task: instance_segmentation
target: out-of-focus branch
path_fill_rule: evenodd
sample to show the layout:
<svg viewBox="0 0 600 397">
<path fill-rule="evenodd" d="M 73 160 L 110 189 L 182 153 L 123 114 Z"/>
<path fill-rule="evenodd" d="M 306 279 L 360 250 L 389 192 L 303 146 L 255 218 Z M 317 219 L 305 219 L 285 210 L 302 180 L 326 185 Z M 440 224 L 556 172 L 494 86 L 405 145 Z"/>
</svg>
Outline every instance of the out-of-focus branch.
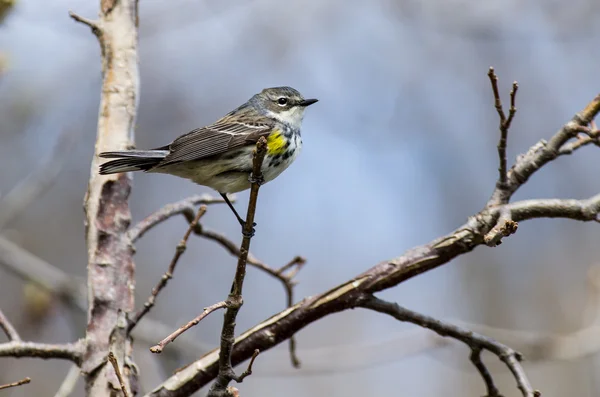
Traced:
<svg viewBox="0 0 600 397">
<path fill-rule="evenodd" d="M 28 377 L 25 378 L 20 380 L 16 382 L 13 382 L 8 384 L 4 384 L 0 385 L 0 390 L 19 386 L 27 384 L 31 382 L 31 379 Z"/>
<path fill-rule="evenodd" d="M 14 243 L 0 236 L 0 265 L 14 274 L 23 279 L 32 281 L 44 288 L 60 297 L 65 299 L 69 304 L 77 306 L 80 309 L 85 311 L 87 308 L 86 288 L 82 280 L 76 278 L 69 275 Z"/>
<path fill-rule="evenodd" d="M 555 217 L 597 221 L 600 208 L 600 195 L 581 201 L 566 200 L 552 203 L 550 207 L 541 206 L 549 201 L 528 200 L 525 204 L 507 204 L 513 193 L 529 179 L 535 172 L 558 156 L 560 150 L 570 139 L 575 137 L 580 126 L 587 127 L 600 110 L 600 94 L 581 110 L 547 142 L 541 141 L 519 157 L 508 172 L 505 186 L 501 189 L 497 186 L 483 210 L 473 216 L 463 225 L 451 233 L 427 244 L 410 249 L 400 256 L 380 263 L 348 281 L 318 296 L 307 298 L 250 329 L 237 338 L 232 354 L 232 364 L 236 365 L 252 356 L 254 349 L 266 350 L 284 341 L 309 324 L 331 314 L 359 306 L 364 297 L 397 285 L 413 277 L 442 265 L 480 245 L 496 245 L 502 239 L 487 235 L 497 226 L 502 214 L 511 213 L 497 230 L 504 236 L 515 232 L 516 222 L 548 214 Z M 148 396 L 188 396 L 215 378 L 218 373 L 218 351 L 214 351 L 180 371 L 153 390 Z"/>
<path fill-rule="evenodd" d="M 134 317 L 129 323 L 127 331 L 129 334 L 136 325 L 151 309 L 154 305 L 157 297 L 161 290 L 165 288 L 168 282 L 172 277 L 179 259 L 187 248 L 187 242 L 193 229 L 198 223 L 200 219 L 206 212 L 206 205 L 202 205 L 199 209 L 195 217 L 190 224 L 182 239 L 176 248 L 176 251 L 170 263 L 167 271 L 161 278 L 158 283 L 153 289 L 150 296 L 144 305 L 142 309 L 137 312 Z"/>
<path fill-rule="evenodd" d="M 65 130 L 59 137 L 54 149 L 49 155 L 49 157 L 15 187 L 0 199 L 0 230 L 21 214 L 36 199 L 46 191 L 49 187 L 53 185 L 62 168 L 63 165 L 76 141 L 78 135 L 69 130 Z"/>
<path fill-rule="evenodd" d="M 131 313 L 134 309 L 135 266 L 133 260 L 133 250 L 127 234 L 131 219 L 128 201 L 131 188 L 131 176 L 127 173 L 104 175 L 98 173 L 99 153 L 132 147 L 134 143 L 134 128 L 139 97 L 138 42 L 138 13 L 137 0 L 100 0 L 99 21 L 91 21 L 71 13 L 72 18 L 90 27 L 98 39 L 101 48 L 103 81 L 102 85 L 95 152 L 91 165 L 91 173 L 84 205 L 86 217 L 86 238 L 88 253 L 88 323 L 86 331 L 86 351 L 82 365 L 82 371 L 85 375 L 87 395 L 93 397 L 110 395 L 118 381 L 112 367 L 107 364 L 106 358 L 110 350 L 123 364 L 123 370 L 129 386 L 135 395 L 137 384 L 137 371 L 133 360 L 131 342 L 127 335 L 127 321 L 121 321 L 123 313 Z"/>
<path fill-rule="evenodd" d="M 251 239 L 254 233 L 254 222 L 259 190 L 261 185 L 264 181 L 261 169 L 267 150 L 267 140 L 262 136 L 257 143 L 253 155 L 253 166 L 250 178 L 251 184 L 249 202 L 243 232 L 243 236 L 237 265 L 231 290 L 226 300 L 227 304 L 222 327 L 217 378 L 208 392 L 208 397 L 227 397 L 231 395 L 228 389 L 229 383 L 233 380 L 240 384 L 245 377 L 251 374 L 252 363 L 258 354 L 258 350 L 254 349 L 249 366 L 247 371 L 238 376 L 235 374 L 232 363 L 232 352 L 235 341 L 235 328 L 237 315 L 243 303 L 242 291 L 246 272 L 246 266 Z"/>
<path fill-rule="evenodd" d="M 71 395 L 75 387 L 80 376 L 80 368 L 76 365 L 72 365 L 69 370 L 66 376 L 54 397 L 67 397 Z"/>
<path fill-rule="evenodd" d="M 13 357 L 17 358 L 22 357 L 34 357 L 48 359 L 52 358 L 59 359 L 64 359 L 72 361 L 78 364 L 81 363 L 84 349 L 83 341 L 79 341 L 74 343 L 64 344 L 52 344 L 18 341 L 12 341 L 10 342 L 0 344 L 0 357 Z"/>
<path fill-rule="evenodd" d="M 0 309 L 0 327 L 4 332 L 9 340 L 9 342 L 0 344 L 0 357 L 29 357 L 52 358 L 67 359 L 77 363 L 81 362 L 83 350 L 83 345 L 82 341 L 69 344 L 48 344 L 22 341 L 16 329 Z"/>
<path fill-rule="evenodd" d="M 9 341 L 21 341 L 21 339 L 18 333 L 14 327 L 6 317 L 2 311 L 1 309 L 0 312 L 0 327 L 6 335 Z"/>
<path fill-rule="evenodd" d="M 471 348 L 472 352 L 471 359 L 483 377 L 487 387 L 489 397 L 499 397 L 498 391 L 495 386 L 489 372 L 480 359 L 481 350 L 487 350 L 494 354 L 503 361 L 513 374 L 518 386 L 524 397 L 534 397 L 535 393 L 520 363 L 522 359 L 521 354 L 507 346 L 485 336 L 475 333 L 471 330 L 465 329 L 404 308 L 395 303 L 388 302 L 370 295 L 364 298 L 359 306 L 389 315 L 400 321 L 409 322 L 431 330 L 443 336 L 459 340 Z"/>
</svg>

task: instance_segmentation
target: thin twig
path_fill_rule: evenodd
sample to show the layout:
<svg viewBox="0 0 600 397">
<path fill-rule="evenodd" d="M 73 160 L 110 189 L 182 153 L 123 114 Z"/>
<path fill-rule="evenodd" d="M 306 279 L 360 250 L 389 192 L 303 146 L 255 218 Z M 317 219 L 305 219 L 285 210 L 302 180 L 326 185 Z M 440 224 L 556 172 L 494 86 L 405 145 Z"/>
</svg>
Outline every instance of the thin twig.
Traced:
<svg viewBox="0 0 600 397">
<path fill-rule="evenodd" d="M 509 114 L 508 118 L 506 122 L 506 129 L 510 128 L 512 121 L 517 110 L 516 105 L 516 96 L 519 86 L 517 81 L 513 81 L 512 88 L 510 92 L 510 103 Z"/>
<path fill-rule="evenodd" d="M 230 294 L 227 299 L 227 309 L 225 313 L 221 334 L 221 342 L 219 354 L 219 368 L 217 378 L 208 393 L 209 397 L 221 396 L 226 392 L 230 382 L 234 380 L 241 382 L 244 378 L 236 376 L 232 364 L 232 352 L 235 339 L 235 328 L 237 315 L 243 303 L 242 293 L 251 238 L 254 232 L 253 228 L 257 202 L 259 189 L 263 179 L 261 168 L 267 149 L 266 138 L 262 137 L 258 140 L 253 156 L 253 168 L 250 177 L 251 185 L 249 203 L 243 231 L 243 235 L 238 262 Z"/>
<path fill-rule="evenodd" d="M 506 118 L 505 113 L 504 113 L 498 87 L 498 78 L 493 67 L 490 67 L 488 71 L 488 76 L 490 80 L 493 92 L 494 100 L 494 105 L 499 116 L 501 124 L 505 122 Z"/>
<path fill-rule="evenodd" d="M 481 347 L 475 347 L 471 349 L 470 359 L 479 372 L 483 379 L 485 383 L 487 391 L 486 397 L 501 397 L 492 377 L 487 368 L 483 362 L 481 358 Z"/>
<path fill-rule="evenodd" d="M 521 359 L 521 354 L 506 346 L 490 338 L 452 324 L 445 323 L 432 317 L 427 316 L 404 308 L 395 303 L 385 301 L 371 295 L 366 297 L 359 306 L 382 313 L 390 315 L 400 321 L 412 323 L 431 330 L 443 336 L 459 340 L 472 348 L 470 349 L 487 350 L 496 355 L 499 359 L 503 361 L 513 374 L 517 383 L 517 387 L 521 390 L 523 397 L 535 397 L 535 391 L 531 386 L 520 363 Z M 480 367 L 475 364 L 482 375 L 489 375 L 486 369 L 483 373 Z M 489 388 L 488 379 L 484 379 Z"/>
<path fill-rule="evenodd" d="M 16 382 L 11 383 L 7 384 L 0 385 L 0 390 L 19 386 L 27 384 L 31 382 L 31 378 L 27 377 L 23 379 Z"/>
<path fill-rule="evenodd" d="M 177 264 L 181 256 L 185 251 L 187 247 L 187 242 L 194 228 L 198 223 L 201 217 L 205 214 L 207 209 L 206 205 L 200 206 L 196 215 L 190 224 L 182 239 L 177 246 L 175 253 L 170 263 L 167 271 L 161 278 L 157 284 L 153 289 L 150 296 L 144 305 L 142 309 L 139 310 L 130 322 L 128 326 L 127 333 L 130 333 L 136 325 L 152 308 L 155 304 L 155 301 L 160 292 L 165 288 L 168 282 L 173 276 Z"/>
<path fill-rule="evenodd" d="M 101 33 L 101 31 L 100 26 L 98 21 L 94 21 L 90 19 L 81 16 L 77 14 L 72 11 L 69 11 L 69 15 L 72 19 L 89 27 L 96 36 L 99 37 Z"/>
<path fill-rule="evenodd" d="M 571 142 L 567 143 L 561 147 L 559 151 L 559 155 L 563 155 L 572 154 L 576 150 L 582 147 L 590 144 L 594 144 L 600 147 L 600 131 L 594 127 L 591 128 L 583 127 L 579 128 L 579 132 L 583 133 L 587 136 L 578 136 L 576 140 Z"/>
<path fill-rule="evenodd" d="M 118 379 L 121 389 L 123 393 L 124 397 L 129 397 L 129 393 L 128 393 L 126 384 L 119 368 L 119 365 L 117 359 L 113 353 L 114 352 L 109 352 L 108 357 L 108 359 L 111 364 L 112 365 Z"/>
<path fill-rule="evenodd" d="M 285 265 L 279 268 L 277 271 L 278 274 L 282 274 L 286 272 L 288 270 L 293 267 L 299 268 L 305 264 L 306 263 L 306 259 L 300 256 L 296 256 L 289 262 Z"/>
<path fill-rule="evenodd" d="M 0 327 L 4 332 L 9 340 L 10 341 L 21 341 L 21 339 L 18 333 L 14 327 L 6 317 L 2 311 L 1 309 L 0 311 Z"/>
<path fill-rule="evenodd" d="M 225 203 L 222 198 L 204 194 L 206 195 L 196 195 L 171 204 L 166 205 L 145 218 L 129 230 L 128 235 L 132 243 L 136 242 L 140 238 L 151 229 L 157 225 L 169 219 L 174 216 L 186 213 L 191 213 L 190 223 L 192 221 L 196 213 L 195 206 L 200 205 L 207 205 L 221 203 Z M 235 198 L 230 197 L 230 201 L 234 202 Z"/>
<path fill-rule="evenodd" d="M 510 93 L 510 101 L 509 116 L 507 118 L 503 109 L 498 87 L 498 78 L 493 67 L 489 67 L 488 76 L 491 82 L 494 98 L 494 105 L 499 116 L 500 120 L 499 126 L 500 132 L 500 138 L 497 147 L 499 159 L 499 170 L 498 188 L 503 189 L 506 187 L 507 181 L 507 158 L 506 153 L 508 132 L 516 111 L 515 101 L 518 88 L 518 83 L 513 81 L 512 89 Z"/>
<path fill-rule="evenodd" d="M 54 397 L 67 397 L 71 395 L 75 387 L 80 376 L 80 368 L 76 365 L 72 365 L 69 370 L 66 376 Z"/>
<path fill-rule="evenodd" d="M 257 358 L 260 352 L 259 349 L 255 349 L 248 366 L 246 370 L 236 378 L 235 379 L 237 383 L 242 383 L 244 379 L 252 374 L 252 367 L 256 358 Z"/>
<path fill-rule="evenodd" d="M 196 325 L 203 319 L 213 312 L 219 309 L 224 308 L 228 305 L 226 301 L 222 301 L 205 308 L 202 313 L 201 313 L 195 318 L 179 328 L 154 346 L 150 348 L 150 351 L 154 353 L 161 353 L 166 345 L 172 342 L 179 336 L 186 331 L 192 327 Z"/>
</svg>

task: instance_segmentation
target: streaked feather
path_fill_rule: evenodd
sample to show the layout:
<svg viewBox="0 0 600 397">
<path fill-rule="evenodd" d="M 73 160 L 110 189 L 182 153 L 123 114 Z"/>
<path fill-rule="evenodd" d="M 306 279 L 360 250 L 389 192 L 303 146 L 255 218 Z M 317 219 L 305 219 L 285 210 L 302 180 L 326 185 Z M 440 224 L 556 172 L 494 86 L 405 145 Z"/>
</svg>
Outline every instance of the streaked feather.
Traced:
<svg viewBox="0 0 600 397">
<path fill-rule="evenodd" d="M 211 125 L 196 129 L 178 138 L 169 145 L 170 152 L 159 165 L 160 167 L 180 162 L 198 160 L 224 153 L 230 150 L 256 143 L 261 136 L 268 136 L 275 125 L 274 121 L 265 116 L 261 116 L 242 107 L 236 111 L 232 112 Z"/>
</svg>

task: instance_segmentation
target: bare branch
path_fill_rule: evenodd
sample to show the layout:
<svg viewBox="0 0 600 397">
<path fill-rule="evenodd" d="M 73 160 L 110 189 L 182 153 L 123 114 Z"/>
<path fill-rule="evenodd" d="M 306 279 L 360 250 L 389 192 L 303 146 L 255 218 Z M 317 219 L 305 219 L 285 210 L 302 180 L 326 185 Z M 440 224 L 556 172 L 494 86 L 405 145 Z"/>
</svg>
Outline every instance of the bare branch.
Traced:
<svg viewBox="0 0 600 397">
<path fill-rule="evenodd" d="M 493 92 L 494 100 L 494 105 L 498 114 L 500 119 L 500 123 L 502 124 L 506 121 L 506 117 L 503 109 L 498 86 L 498 78 L 493 67 L 490 67 L 488 71 L 488 76 L 490 80 Z"/>
<path fill-rule="evenodd" d="M 513 119 L 517 109 L 516 108 L 516 96 L 518 89 L 519 86 L 517 81 L 513 81 L 512 88 L 510 92 L 510 102 L 509 115 L 506 124 L 507 129 L 510 128 Z"/>
<path fill-rule="evenodd" d="M 27 384 L 31 382 L 31 378 L 27 377 L 23 379 L 16 382 L 11 383 L 7 384 L 0 385 L 0 390 L 19 386 Z"/>
<path fill-rule="evenodd" d="M 94 21 L 84 17 L 80 16 L 72 11 L 69 11 L 69 16 L 75 21 L 83 24 L 89 27 L 92 31 L 99 38 L 102 32 L 100 28 L 100 22 L 98 21 Z"/>
<path fill-rule="evenodd" d="M 182 214 L 187 219 L 188 223 L 192 222 L 195 216 L 195 206 L 199 204 L 210 205 L 208 204 L 224 203 L 224 199 L 215 197 L 208 195 L 197 195 L 177 202 L 166 205 L 140 222 L 128 231 L 129 238 L 132 244 L 143 236 L 150 229 L 174 216 Z M 293 291 L 294 287 L 293 278 L 306 262 L 304 258 L 296 257 L 284 267 L 279 269 L 274 269 L 263 262 L 257 259 L 250 253 L 248 253 L 247 263 L 256 268 L 279 280 L 283 285 L 286 295 L 286 299 L 288 307 L 292 305 L 294 301 Z M 202 225 L 198 224 L 194 226 L 194 234 L 208 239 L 217 242 L 231 254 L 239 258 L 240 254 L 239 249 L 235 243 L 222 234 L 208 229 Z M 289 348 L 292 365 L 297 368 L 301 366 L 296 353 L 296 345 L 295 338 L 291 337 L 289 343 Z M 293 272 L 285 273 L 289 268 L 293 268 Z M 230 197 L 232 203 L 236 198 Z"/>
<path fill-rule="evenodd" d="M 561 155 L 561 150 L 566 143 L 580 132 L 582 127 L 587 127 L 600 110 L 600 95 L 598 95 L 580 112 L 574 115 L 572 119 L 567 123 L 547 141 L 543 140 L 534 145 L 524 154 L 518 157 L 515 163 L 507 173 L 507 178 L 506 185 L 503 189 L 497 186 L 487 204 L 486 207 L 507 203 L 512 195 L 537 171 L 549 162 Z"/>
<path fill-rule="evenodd" d="M 256 358 L 257 358 L 260 352 L 258 349 L 255 349 L 253 354 L 251 357 L 250 361 L 246 370 L 236 378 L 235 379 L 237 383 L 242 383 L 244 379 L 252 374 L 252 367 Z"/>
<path fill-rule="evenodd" d="M 216 380 L 211 387 L 208 393 L 208 397 L 214 397 L 227 394 L 227 388 L 233 379 L 240 383 L 244 377 L 237 377 L 233 369 L 232 360 L 232 352 L 235 341 L 235 328 L 237 315 L 243 303 L 242 293 L 251 238 L 254 233 L 254 221 L 259 189 L 264 180 L 261 170 L 262 164 L 267 151 L 267 143 L 265 138 L 261 137 L 257 143 L 253 155 L 253 168 L 250 177 L 251 187 L 248 208 L 243 231 L 243 235 L 238 262 L 231 291 L 226 301 L 227 305 L 221 333 L 221 344 L 219 352 L 219 367 Z"/>
<path fill-rule="evenodd" d="M 487 246 L 493 247 L 499 245 L 504 237 L 507 237 L 516 232 L 518 227 L 518 223 L 512 219 L 512 215 L 510 211 L 506 208 L 499 212 L 501 213 L 495 225 L 484 237 L 484 241 Z"/>
<path fill-rule="evenodd" d="M 195 318 L 189 322 L 179 328 L 168 336 L 162 340 L 156 345 L 150 348 L 150 351 L 154 353 L 161 353 L 166 345 L 173 341 L 179 336 L 186 331 L 192 327 L 196 325 L 203 319 L 213 312 L 219 309 L 224 308 L 228 305 L 226 301 L 222 301 L 205 308 L 204 308 L 203 312 Z"/>
<path fill-rule="evenodd" d="M 82 341 L 66 344 L 49 344 L 32 342 L 16 341 L 12 341 L 6 343 L 0 344 L 0 357 L 13 357 L 17 358 L 24 357 L 34 357 L 46 359 L 54 358 L 59 359 L 64 359 L 72 361 L 78 364 L 81 363 L 83 355 L 84 346 Z"/>
<path fill-rule="evenodd" d="M 495 222 L 504 208 L 510 209 L 513 218 L 518 222 L 547 216 L 592 221 L 597 217 L 600 210 L 600 194 L 586 200 L 527 200 L 488 208 L 470 218 L 467 223 L 454 231 L 427 244 L 410 249 L 399 257 L 382 262 L 350 280 L 337 286 L 318 296 L 307 298 L 246 331 L 235 340 L 235 348 L 232 353 L 233 366 L 251 357 L 254 349 L 258 348 L 263 352 L 288 339 L 306 326 L 328 315 L 359 306 L 360 300 L 365 293 L 370 294 L 392 287 L 415 276 L 449 262 L 457 256 L 467 253 L 477 246 L 485 243 L 484 236 L 495 226 Z M 147 396 L 183 396 L 202 387 L 215 378 L 218 368 L 218 350 L 208 354 L 159 386 Z"/>
<path fill-rule="evenodd" d="M 436 319 L 404 308 L 395 303 L 388 302 L 372 296 L 368 296 L 359 306 L 389 315 L 400 321 L 412 323 L 431 330 L 443 336 L 456 339 L 468 345 L 475 352 L 475 356 L 478 356 L 481 349 L 487 350 L 494 354 L 507 365 L 515 377 L 518 387 L 521 391 L 524 397 L 535 397 L 534 391 L 519 362 L 521 359 L 521 354 L 511 349 L 511 348 L 485 336 L 477 334 L 470 330 L 446 323 Z M 490 394 L 490 396 L 497 396 L 497 389 L 495 394 Z M 484 379 L 489 386 L 489 379 Z M 481 373 L 481 369 L 478 365 L 478 369 Z M 489 376 L 486 368 L 485 373 Z"/>
<path fill-rule="evenodd" d="M 1 309 L 0 311 L 0 327 L 4 332 L 9 340 L 10 341 L 21 341 L 21 339 L 18 333 L 14 327 L 6 317 L 2 311 Z"/>
<path fill-rule="evenodd" d="M 510 218 L 517 222 L 537 218 L 564 218 L 582 221 L 599 221 L 600 207 L 600 193 L 594 196 L 584 200 L 566 199 L 539 199 L 525 200 L 507 204 L 504 208 L 511 213 Z"/>
<path fill-rule="evenodd" d="M 76 365 L 72 365 L 69 370 L 66 376 L 54 397 L 67 397 L 71 395 L 75 387 L 80 376 L 80 368 Z"/>
<path fill-rule="evenodd" d="M 504 189 L 507 182 L 507 159 L 506 152 L 508 132 L 516 111 L 515 101 L 518 88 L 518 83 L 514 81 L 510 95 L 510 105 L 508 119 L 506 116 L 503 109 L 498 87 L 498 78 L 493 67 L 489 67 L 488 76 L 491 82 L 494 98 L 494 105 L 498 114 L 500 119 L 500 123 L 499 127 L 501 136 L 497 147 L 499 159 L 499 170 L 498 189 Z"/>
<path fill-rule="evenodd" d="M 473 347 L 471 351 L 470 359 L 479 372 L 483 379 L 486 385 L 487 392 L 485 397 L 502 397 L 499 392 L 489 371 L 481 359 L 481 347 Z"/>
<path fill-rule="evenodd" d="M 576 150 L 584 146 L 591 144 L 595 144 L 596 146 L 600 146 L 600 130 L 595 128 L 581 127 L 577 129 L 587 136 L 578 136 L 576 140 L 563 145 L 559 151 L 559 155 L 565 155 L 572 154 Z"/>
<path fill-rule="evenodd" d="M 136 242 L 140 238 L 147 232 L 155 226 L 165 221 L 174 216 L 182 214 L 191 214 L 190 222 L 193 220 L 195 212 L 195 206 L 200 205 L 207 205 L 219 203 L 224 203 L 224 199 L 206 195 L 196 195 L 177 202 L 166 205 L 157 211 L 147 217 L 129 230 L 128 235 L 132 243 Z M 235 198 L 230 198 L 231 202 L 235 201 Z"/>
<path fill-rule="evenodd" d="M 296 256 L 289 262 L 285 265 L 278 269 L 277 272 L 278 274 L 282 274 L 286 272 L 292 268 L 294 268 L 294 272 L 297 272 L 299 268 L 300 268 L 306 263 L 306 259 L 300 256 Z"/>
<path fill-rule="evenodd" d="M 121 389 L 123 393 L 124 397 L 129 397 L 129 393 L 128 393 L 126 384 L 119 368 L 119 365 L 117 359 L 113 353 L 114 352 L 109 352 L 108 356 L 108 360 L 111 364 L 114 370 L 119 382 Z"/>
<path fill-rule="evenodd" d="M 201 205 L 196 216 L 190 224 L 182 239 L 176 248 L 176 251 L 170 263 L 167 271 L 161 278 L 157 285 L 153 289 L 151 295 L 146 302 L 141 310 L 137 312 L 133 319 L 128 326 L 127 333 L 130 333 L 136 325 L 151 309 L 154 306 L 156 298 L 163 288 L 165 288 L 168 282 L 172 277 L 180 257 L 185 251 L 187 247 L 187 242 L 193 229 L 198 223 L 201 217 L 205 214 L 207 209 L 206 205 Z"/>
</svg>

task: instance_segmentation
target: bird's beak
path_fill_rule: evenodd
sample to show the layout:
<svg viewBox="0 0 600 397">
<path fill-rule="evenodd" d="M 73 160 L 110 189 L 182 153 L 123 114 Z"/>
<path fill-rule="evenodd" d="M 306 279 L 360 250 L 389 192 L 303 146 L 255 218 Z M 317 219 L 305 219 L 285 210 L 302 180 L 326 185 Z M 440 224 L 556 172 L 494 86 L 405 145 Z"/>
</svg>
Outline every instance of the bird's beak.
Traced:
<svg viewBox="0 0 600 397">
<path fill-rule="evenodd" d="M 319 101 L 317 100 L 319 99 L 305 99 L 298 103 L 299 106 L 306 107 L 311 105 Z"/>
</svg>

